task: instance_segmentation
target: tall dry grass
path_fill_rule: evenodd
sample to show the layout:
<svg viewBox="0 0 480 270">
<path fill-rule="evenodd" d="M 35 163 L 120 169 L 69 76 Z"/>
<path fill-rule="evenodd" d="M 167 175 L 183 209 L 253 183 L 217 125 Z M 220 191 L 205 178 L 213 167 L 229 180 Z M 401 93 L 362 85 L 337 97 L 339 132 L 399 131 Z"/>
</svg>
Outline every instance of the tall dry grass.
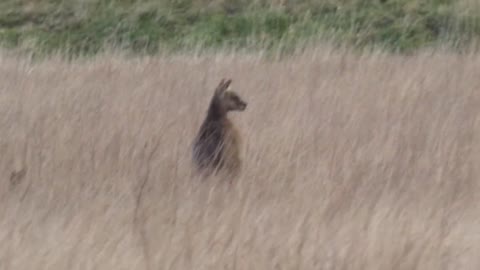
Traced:
<svg viewBox="0 0 480 270">
<path fill-rule="evenodd" d="M 0 56 L 0 269 L 183 269 L 480 269 L 480 251 L 480 54 L 456 55 L 443 52 L 425 52 L 406 57 L 375 53 L 361 55 L 321 48 L 286 59 L 272 62 L 255 55 L 225 54 L 129 59 L 113 55 L 98 57 L 91 61 L 69 63 L 56 59 L 34 64 L 24 59 Z M 216 178 L 201 182 L 190 172 L 190 144 L 201 122 L 214 87 L 222 77 L 233 77 L 233 88 L 250 103 L 245 112 L 231 115 L 244 137 L 244 168 L 240 178 L 231 186 Z"/>
</svg>

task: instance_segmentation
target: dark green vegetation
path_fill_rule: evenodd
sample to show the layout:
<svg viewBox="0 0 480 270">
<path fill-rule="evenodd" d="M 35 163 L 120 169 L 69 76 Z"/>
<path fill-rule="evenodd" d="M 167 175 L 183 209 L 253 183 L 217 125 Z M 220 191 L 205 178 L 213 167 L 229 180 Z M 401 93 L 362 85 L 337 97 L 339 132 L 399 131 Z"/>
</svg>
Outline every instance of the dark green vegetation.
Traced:
<svg viewBox="0 0 480 270">
<path fill-rule="evenodd" d="M 17 49 L 21 51 L 42 53 L 63 52 L 74 55 L 91 55 L 110 47 L 118 48 L 137 53 L 155 53 L 161 50 L 173 50 L 199 48 L 287 49 L 324 39 L 361 48 L 373 46 L 395 51 L 406 52 L 423 47 L 444 44 L 458 49 L 471 44 L 480 36 L 480 10 L 474 0 L 295 0 L 274 1 L 250 0 L 229 0 L 217 1 L 195 0 L 145 0 L 141 1 L 125 0 L 3 0 L 0 4 L 0 44 L 4 47 Z"/>
</svg>

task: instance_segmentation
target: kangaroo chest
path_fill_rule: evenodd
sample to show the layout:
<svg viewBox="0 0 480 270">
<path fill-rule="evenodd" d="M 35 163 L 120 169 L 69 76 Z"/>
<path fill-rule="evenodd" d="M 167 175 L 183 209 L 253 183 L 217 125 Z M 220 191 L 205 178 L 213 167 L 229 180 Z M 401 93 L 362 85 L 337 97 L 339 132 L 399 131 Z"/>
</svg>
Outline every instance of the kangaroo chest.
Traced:
<svg viewBox="0 0 480 270">
<path fill-rule="evenodd" d="M 224 142 L 227 147 L 232 148 L 236 148 L 231 150 L 238 152 L 238 148 L 240 143 L 241 143 L 241 139 L 238 131 L 234 125 L 227 119 L 225 119 L 222 124 L 223 128 L 224 128 L 223 132 L 224 136 Z"/>
</svg>

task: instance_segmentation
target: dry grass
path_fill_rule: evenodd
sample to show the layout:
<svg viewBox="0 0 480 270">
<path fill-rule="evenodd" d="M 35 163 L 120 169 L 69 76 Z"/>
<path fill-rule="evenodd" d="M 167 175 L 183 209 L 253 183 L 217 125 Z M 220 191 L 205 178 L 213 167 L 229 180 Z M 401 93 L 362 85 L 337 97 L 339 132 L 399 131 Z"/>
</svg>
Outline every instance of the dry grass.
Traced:
<svg viewBox="0 0 480 270">
<path fill-rule="evenodd" d="M 454 55 L 443 52 L 423 53 L 407 57 L 378 54 L 359 55 L 320 48 L 279 62 L 270 62 L 257 56 L 220 54 L 193 58 L 185 56 L 131 59 L 114 56 L 102 56 L 88 62 L 68 63 L 53 59 L 36 64 L 6 56 L 0 57 L 0 269 L 263 269 L 480 269 L 480 168 L 480 55 Z M 230 186 L 215 178 L 202 183 L 190 174 L 190 143 L 201 122 L 214 87 L 223 76 L 233 77 L 233 87 L 250 105 L 244 113 L 231 115 L 243 134 L 245 167 L 236 184 Z M 19 172 L 26 168 L 25 176 L 10 177 L 12 172 Z"/>
</svg>

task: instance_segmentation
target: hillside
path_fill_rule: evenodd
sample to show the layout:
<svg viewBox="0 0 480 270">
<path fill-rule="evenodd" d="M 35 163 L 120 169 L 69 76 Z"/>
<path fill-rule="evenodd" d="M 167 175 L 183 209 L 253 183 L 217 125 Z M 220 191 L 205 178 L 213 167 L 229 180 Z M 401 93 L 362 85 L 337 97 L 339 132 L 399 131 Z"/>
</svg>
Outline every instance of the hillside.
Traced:
<svg viewBox="0 0 480 270">
<path fill-rule="evenodd" d="M 470 45 L 480 37 L 480 4 L 474 0 L 377 0 L 327 0 L 323 1 L 305 0 L 296 1 L 226 0 L 211 1 L 203 0 L 163 0 L 159 1 L 101 0 L 7 0 L 0 2 L 0 45 L 7 48 L 39 54 L 59 52 L 75 55 L 91 55 L 112 47 L 130 52 L 154 54 L 160 51 L 170 51 L 226 47 L 236 49 L 278 49 L 283 51 L 324 40 L 338 44 L 346 44 L 357 48 L 376 47 L 399 52 L 410 52 L 421 47 L 436 46 L 447 46 L 458 50 Z"/>
</svg>

